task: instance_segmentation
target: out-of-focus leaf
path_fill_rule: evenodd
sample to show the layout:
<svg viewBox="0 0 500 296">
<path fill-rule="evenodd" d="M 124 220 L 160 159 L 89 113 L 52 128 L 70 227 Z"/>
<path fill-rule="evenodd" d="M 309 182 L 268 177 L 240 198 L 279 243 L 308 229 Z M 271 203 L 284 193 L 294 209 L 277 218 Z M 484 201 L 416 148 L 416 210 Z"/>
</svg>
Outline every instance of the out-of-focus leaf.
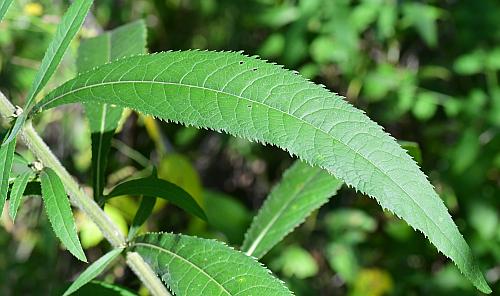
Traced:
<svg viewBox="0 0 500 296">
<path fill-rule="evenodd" d="M 285 45 L 285 39 L 283 35 L 278 33 L 270 35 L 266 40 L 265 40 L 263 44 L 260 48 L 259 54 L 263 57 L 268 58 L 280 56 L 284 49 Z"/>
<path fill-rule="evenodd" d="M 392 37 L 395 33 L 396 23 L 398 16 L 397 3 L 394 2 L 390 3 L 384 3 L 380 5 L 380 11 L 378 20 L 377 25 L 380 36 L 386 39 Z"/>
<path fill-rule="evenodd" d="M 11 190 L 10 195 L 9 214 L 12 220 L 15 221 L 15 218 L 20 205 L 27 185 L 29 180 L 35 175 L 33 171 L 27 171 L 22 174 L 16 178 L 14 182 Z"/>
<path fill-rule="evenodd" d="M 436 97 L 436 95 L 430 92 L 422 92 L 417 95 L 416 101 L 412 109 L 414 116 L 420 120 L 424 121 L 428 120 L 433 117 L 437 109 L 438 100 Z"/>
<path fill-rule="evenodd" d="M 86 270 L 78 276 L 78 277 L 65 292 L 63 296 L 69 295 L 73 293 L 102 273 L 110 263 L 111 263 L 119 256 L 123 249 L 114 249 L 103 256 L 89 266 L 88 266 Z"/>
<path fill-rule="evenodd" d="M 278 28 L 290 23 L 296 20 L 300 17 L 300 10 L 297 8 L 292 6 L 282 5 L 282 6 L 267 10 L 262 14 L 258 16 L 259 21 L 271 27 Z"/>
<path fill-rule="evenodd" d="M 153 210 L 154 206 L 156 202 L 156 197 L 142 197 L 140 205 L 134 218 L 131 225 L 128 236 L 128 240 L 132 239 L 137 233 L 138 232 L 140 228 L 151 214 Z"/>
<path fill-rule="evenodd" d="M 303 222 L 310 213 L 326 203 L 330 197 L 336 193 L 343 183 L 329 174 L 324 170 L 320 168 L 312 167 L 305 163 L 298 161 L 286 171 L 281 181 L 272 191 L 262 206 L 247 232 L 241 249 L 249 255 L 259 258 L 263 257 L 270 249 L 280 241 L 295 228 Z"/>
<path fill-rule="evenodd" d="M 345 208 L 346 209 L 340 209 L 330 212 L 325 218 L 326 228 L 335 235 L 339 234 L 347 230 L 360 230 L 366 232 L 371 232 L 375 230 L 377 226 L 376 220 L 361 210 Z"/>
<path fill-rule="evenodd" d="M 0 217 L 2 214 L 3 210 L 8 193 L 9 185 L 9 178 L 11 173 L 16 145 L 16 139 L 7 144 L 0 147 Z"/>
<path fill-rule="evenodd" d="M 292 245 L 287 247 L 281 254 L 270 263 L 270 265 L 273 270 L 280 271 L 287 277 L 291 277 L 294 276 L 300 279 L 308 278 L 316 275 L 319 269 L 317 264 L 315 260 L 308 251 L 296 245 Z"/>
<path fill-rule="evenodd" d="M 47 83 L 54 73 L 61 61 L 69 45 L 80 29 L 92 4 L 93 0 L 75 0 L 70 6 L 60 21 L 55 35 L 45 54 L 32 85 L 28 93 L 23 113 L 15 121 L 13 129 L 6 141 L 8 143 L 14 139 L 17 135 L 27 118 L 27 114 L 33 106 L 37 95 Z"/>
<path fill-rule="evenodd" d="M 80 212 L 77 215 L 77 222 L 79 227 L 80 233 L 79 232 L 82 245 L 85 249 L 97 246 L 104 238 L 100 230 L 87 216 Z M 128 230 L 128 225 L 120 210 L 113 206 L 106 204 L 104 210 L 106 214 L 122 233 L 125 236 Z"/>
<path fill-rule="evenodd" d="M 433 47 L 437 45 L 437 39 L 438 35 L 437 28 L 437 21 L 441 15 L 441 11 L 436 7 L 417 2 L 411 2 L 403 4 L 403 16 L 404 14 L 403 22 L 414 27 L 426 43 L 429 46 Z"/>
<path fill-rule="evenodd" d="M 483 50 L 477 50 L 470 53 L 461 56 L 456 59 L 453 66 L 454 70 L 459 74 L 464 75 L 471 75 L 479 73 L 483 71 L 484 64 L 485 58 L 485 54 Z"/>
<path fill-rule="evenodd" d="M 381 64 L 373 71 L 369 73 L 365 78 L 363 89 L 364 93 L 370 101 L 378 101 L 382 100 L 386 97 L 389 92 L 395 90 L 399 85 L 402 76 L 399 70 L 392 65 L 388 64 Z"/>
<path fill-rule="evenodd" d="M 82 41 L 79 49 L 77 62 L 78 72 L 84 72 L 90 70 L 95 67 L 118 59 L 124 57 L 136 54 L 143 54 L 146 50 L 146 29 L 143 21 L 136 21 L 100 35 L 96 37 Z M 111 145 L 111 140 L 119 123 L 123 112 L 123 108 L 108 104 L 85 104 L 85 108 L 90 127 L 92 143 L 92 180 L 94 199 L 99 200 L 102 196 L 105 183 L 105 172 L 107 164 L 108 155 Z"/>
<path fill-rule="evenodd" d="M 352 296 L 380 296 L 384 295 L 388 293 L 392 290 L 394 285 L 391 277 L 389 273 L 381 269 L 373 268 L 369 269 L 363 269 L 359 271 L 358 275 L 354 284 L 352 292 L 349 294 Z"/>
<path fill-rule="evenodd" d="M 474 163 L 478 156 L 481 148 L 479 140 L 479 134 L 472 126 L 463 131 L 461 139 L 458 142 L 454 147 L 450 156 L 451 156 L 453 161 L 452 166 L 453 171 L 457 174 L 461 174 Z"/>
<path fill-rule="evenodd" d="M 176 295 L 229 295 L 249 296 L 254 295 L 293 295 L 282 282 L 272 276 L 268 270 L 254 259 L 221 243 L 216 241 L 181 235 L 165 233 L 149 233 L 135 239 L 131 244 L 130 250 L 140 254 Z"/>
<path fill-rule="evenodd" d="M 353 283 L 359 270 L 359 266 L 357 258 L 352 245 L 340 243 L 330 243 L 326 249 L 326 257 L 332 269 L 339 274 L 341 278 L 345 281 L 349 283 Z"/>
<path fill-rule="evenodd" d="M 231 244 L 240 244 L 243 240 L 245 231 L 251 223 L 251 215 L 244 205 L 239 202 L 234 198 L 221 193 L 210 191 L 204 192 L 205 210 L 209 224 L 224 234 L 228 239 Z"/>
<path fill-rule="evenodd" d="M 485 63 L 485 67 L 490 70 L 497 71 L 495 70 L 500 70 L 500 47 L 497 47 L 495 48 L 487 54 L 486 60 Z"/>
<path fill-rule="evenodd" d="M 498 210 L 494 208 L 494 206 L 479 202 L 472 205 L 469 210 L 470 214 L 470 223 L 480 235 L 483 239 L 488 240 L 494 239 L 496 233 L 499 226 L 499 219 Z"/>
<path fill-rule="evenodd" d="M 198 203 L 203 208 L 205 203 L 203 199 L 203 190 L 199 175 L 191 162 L 183 154 L 170 153 L 161 160 L 158 167 L 158 177 L 174 184 L 180 187 L 190 194 Z"/>
<path fill-rule="evenodd" d="M 207 220 L 205 213 L 196 202 L 191 195 L 178 186 L 165 180 L 154 177 L 148 177 L 146 178 L 136 179 L 124 182 L 116 186 L 109 194 L 105 196 L 105 200 L 118 196 L 129 195 L 136 195 L 146 197 L 156 197 L 164 199 L 171 202 L 188 212 L 204 220 Z"/>
<path fill-rule="evenodd" d="M 52 226 L 53 231 L 67 249 L 76 257 L 80 260 L 86 262 L 86 258 L 80 243 L 78 237 L 70 204 L 63 185 L 57 174 L 50 168 L 47 167 L 42 170 L 40 174 L 42 193 L 47 215 Z"/>
</svg>

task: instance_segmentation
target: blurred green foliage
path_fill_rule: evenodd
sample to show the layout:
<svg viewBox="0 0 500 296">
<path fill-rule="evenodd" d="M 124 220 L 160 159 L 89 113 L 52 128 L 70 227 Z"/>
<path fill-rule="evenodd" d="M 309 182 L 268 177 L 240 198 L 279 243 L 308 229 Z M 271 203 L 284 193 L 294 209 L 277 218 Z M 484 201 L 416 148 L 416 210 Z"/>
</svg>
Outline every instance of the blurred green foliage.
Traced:
<svg viewBox="0 0 500 296">
<path fill-rule="evenodd" d="M 500 290 L 500 85 L 498 81 L 500 64 L 500 1 L 321 0 L 98 0 L 81 34 L 82 38 L 95 35 L 100 27 L 110 29 L 139 18 L 144 18 L 148 26 L 150 52 L 186 49 L 241 50 L 250 55 L 257 55 L 290 68 L 340 94 L 386 128 L 421 165 L 447 206 L 478 259 L 494 292 Z M 453 265 L 401 220 L 380 210 L 375 201 L 344 187 L 336 197 L 263 259 L 299 295 L 472 295 L 477 293 Z M 148 229 L 181 232 L 222 239 L 231 244 L 239 244 L 250 218 L 291 160 L 284 151 L 210 132 L 145 119 L 129 113 L 121 126 L 109 162 L 108 188 L 120 181 L 144 172 L 144 168 L 133 155 L 139 155 L 160 167 L 160 176 L 178 183 L 205 204 L 210 225 L 165 204 L 159 206 L 147 225 Z M 3 214 L 0 234 L 0 295 L 58 294 L 84 267 L 60 250 L 37 198 L 30 198 L 21 208 L 15 225 Z M 68 1 L 39 1 L 17 0 L 0 26 L 0 87 L 16 104 L 21 105 L 60 16 Z M 89 184 L 90 145 L 86 122 L 79 106 L 70 106 L 44 113 L 35 120 L 37 128 L 71 172 L 84 184 Z M 88 258 L 93 261 L 106 251 L 106 244 L 82 216 L 77 216 Z M 108 209 L 126 230 L 139 203 L 134 196 Z M 75 75 L 76 42 L 50 84 L 55 86 Z M 106 278 L 138 291 L 139 283 L 122 264 L 107 272 Z"/>
</svg>

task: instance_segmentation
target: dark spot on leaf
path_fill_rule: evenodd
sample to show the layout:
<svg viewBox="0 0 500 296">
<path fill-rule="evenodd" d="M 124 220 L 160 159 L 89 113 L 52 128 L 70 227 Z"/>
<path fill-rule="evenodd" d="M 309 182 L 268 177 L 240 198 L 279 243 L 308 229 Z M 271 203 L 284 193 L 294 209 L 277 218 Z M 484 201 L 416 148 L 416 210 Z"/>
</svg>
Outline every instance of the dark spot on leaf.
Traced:
<svg viewBox="0 0 500 296">
<path fill-rule="evenodd" d="M 257 68 L 253 68 L 252 71 L 257 71 Z"/>
<path fill-rule="evenodd" d="M 240 61 L 239 64 L 241 65 L 245 62 L 242 61 Z"/>
</svg>

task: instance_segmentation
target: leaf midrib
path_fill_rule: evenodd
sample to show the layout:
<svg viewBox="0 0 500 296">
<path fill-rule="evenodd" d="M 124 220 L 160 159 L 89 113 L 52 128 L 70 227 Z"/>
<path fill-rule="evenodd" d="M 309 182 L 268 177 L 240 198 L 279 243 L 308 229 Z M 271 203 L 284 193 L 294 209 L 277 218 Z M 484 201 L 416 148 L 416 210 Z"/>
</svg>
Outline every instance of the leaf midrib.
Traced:
<svg viewBox="0 0 500 296">
<path fill-rule="evenodd" d="M 167 253 L 168 254 L 190 265 L 204 275 L 211 281 L 213 282 L 222 289 L 222 291 L 226 293 L 226 294 L 230 296 L 234 295 L 232 294 L 220 283 L 201 268 L 187 259 L 179 255 L 164 248 L 148 243 L 141 242 L 139 243 L 134 243 L 133 246 L 141 246 L 159 250 L 161 252 Z"/>
<path fill-rule="evenodd" d="M 40 110 L 45 106 L 63 97 L 79 91 L 96 87 L 109 85 L 122 84 L 144 83 L 147 84 L 173 85 L 181 87 L 187 87 L 196 88 L 208 91 L 222 94 L 238 98 L 256 104 L 275 110 L 284 115 L 289 116 L 297 120 L 330 137 L 335 141 L 343 145 L 355 154 L 368 162 L 379 171 L 402 191 L 417 207 L 430 222 L 434 224 L 442 235 L 448 242 L 449 246 L 457 252 L 464 262 L 467 262 L 466 257 L 452 242 L 440 227 L 439 224 L 434 222 L 429 216 L 407 191 L 402 187 L 390 176 L 386 172 L 376 165 L 370 160 L 348 145 L 340 140 L 335 138 L 327 132 L 315 126 L 309 122 L 290 113 L 285 112 L 275 107 L 238 95 L 219 90 L 196 85 L 176 82 L 146 81 L 125 80 L 123 81 L 118 81 L 104 82 L 83 86 L 64 93 L 50 100 L 39 106 L 36 110 Z"/>
<path fill-rule="evenodd" d="M 277 213 L 260 233 L 245 253 L 250 257 L 254 253 L 260 243 L 273 225 L 287 208 L 289 207 L 292 202 L 296 200 L 299 195 L 304 191 L 308 183 L 321 173 L 320 171 L 310 176 L 306 181 L 305 181 L 300 189 L 294 193 L 294 197 L 289 200 L 288 202 L 284 203 L 283 207 L 280 208 Z"/>
</svg>

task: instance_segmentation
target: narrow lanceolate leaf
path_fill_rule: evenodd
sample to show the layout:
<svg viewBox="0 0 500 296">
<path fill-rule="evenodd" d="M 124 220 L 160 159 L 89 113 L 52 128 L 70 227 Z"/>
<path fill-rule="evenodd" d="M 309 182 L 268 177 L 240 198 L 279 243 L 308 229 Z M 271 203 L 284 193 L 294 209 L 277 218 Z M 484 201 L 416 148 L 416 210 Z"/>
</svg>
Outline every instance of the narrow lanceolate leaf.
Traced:
<svg viewBox="0 0 500 296">
<path fill-rule="evenodd" d="M 0 147 L 0 215 L 1 217 L 7 196 L 9 185 L 9 179 L 11 172 L 13 164 L 14 155 L 16 144 L 16 139 L 7 144 Z"/>
<path fill-rule="evenodd" d="M 203 210 L 197 203 L 191 195 L 176 185 L 165 180 L 152 177 L 143 178 L 126 181 L 116 186 L 109 194 L 105 196 L 106 200 L 117 196 L 130 195 L 134 195 L 143 196 L 143 198 L 154 198 L 156 197 L 164 199 L 171 202 L 175 205 L 196 216 L 206 221 L 207 219 Z"/>
<path fill-rule="evenodd" d="M 141 201 L 140 205 L 133 220 L 128 233 L 128 238 L 126 239 L 131 240 L 137 234 L 140 229 L 140 228 L 146 221 L 151 214 L 155 205 L 156 201 L 156 197 L 143 197 Z"/>
<path fill-rule="evenodd" d="M 118 28 L 112 31 L 104 33 L 96 37 L 82 41 L 78 53 L 77 66 L 79 72 L 84 72 L 98 66 L 126 56 L 141 54 L 145 52 L 146 44 L 146 28 L 143 21 L 137 21 Z M 105 171 L 107 164 L 107 158 L 110 148 L 112 138 L 121 118 L 122 114 L 123 108 L 115 105 L 89 103 L 85 105 L 86 114 L 90 125 L 92 145 L 92 180 L 94 199 L 99 200 L 102 196 L 105 179 Z"/>
<path fill-rule="evenodd" d="M 453 260 L 467 277 L 482 291 L 489 292 L 489 288 L 473 258 L 471 251 L 433 187 L 411 157 L 380 127 L 362 112 L 349 104 L 339 96 L 281 67 L 237 53 L 228 53 L 189 51 L 185 52 L 170 52 L 123 59 L 100 67 L 71 80 L 52 92 L 37 106 L 36 110 L 45 109 L 68 103 L 86 102 L 116 104 L 164 119 L 226 132 L 236 136 L 277 145 L 311 164 L 322 168 L 364 193 L 377 199 L 383 208 L 390 210 L 424 233 L 438 249 Z"/>
<path fill-rule="evenodd" d="M 106 254 L 96 261 L 89 266 L 72 284 L 69 288 L 65 291 L 64 296 L 69 295 L 73 293 L 83 286 L 91 281 L 105 270 L 107 266 L 117 258 L 123 249 L 114 249 Z"/>
<path fill-rule="evenodd" d="M 269 295 L 277 296 L 282 295 L 293 295 L 290 291 L 264 267 L 254 259 L 223 244 L 216 241 L 181 235 L 165 233 L 149 233 L 135 239 L 131 245 L 131 250 L 140 254 L 144 259 L 169 287 L 175 295 L 183 296 L 214 295 L 225 296 L 236 295 L 240 296 Z"/>
<path fill-rule="evenodd" d="M 9 215 L 14 222 L 20 205 L 29 180 L 35 176 L 34 171 L 26 171 L 17 177 L 14 182 L 11 190 L 10 194 Z"/>
<path fill-rule="evenodd" d="M 13 1 L 14 0 L 2 0 L 0 4 L 0 20 L 1 22 L 3 18 L 7 12 L 8 8 L 9 8 Z"/>
<path fill-rule="evenodd" d="M 75 0 L 68 9 L 60 21 L 55 34 L 43 58 L 27 97 L 24 110 L 28 111 L 34 106 L 36 95 L 40 92 L 50 79 L 56 70 L 72 40 L 80 29 L 92 4 L 93 0 Z M 12 131 L 5 142 L 10 142 L 17 135 L 27 118 L 27 113 L 23 112 L 16 120 Z"/>
<path fill-rule="evenodd" d="M 56 173 L 51 168 L 44 168 L 40 174 L 42 194 L 42 196 L 48 217 L 54 232 L 68 250 L 76 257 L 82 261 L 86 262 L 86 258 L 77 235 L 76 228 L 70 204 L 65 192 L 62 182 Z"/>
<path fill-rule="evenodd" d="M 331 196 L 341 187 L 342 182 L 336 179 L 321 168 L 311 167 L 303 162 L 297 161 L 291 168 L 286 171 L 281 181 L 272 191 L 255 218 L 246 234 L 242 249 L 246 254 L 259 258 L 263 257 L 269 250 L 309 216 L 311 212 L 326 203 Z"/>
</svg>

